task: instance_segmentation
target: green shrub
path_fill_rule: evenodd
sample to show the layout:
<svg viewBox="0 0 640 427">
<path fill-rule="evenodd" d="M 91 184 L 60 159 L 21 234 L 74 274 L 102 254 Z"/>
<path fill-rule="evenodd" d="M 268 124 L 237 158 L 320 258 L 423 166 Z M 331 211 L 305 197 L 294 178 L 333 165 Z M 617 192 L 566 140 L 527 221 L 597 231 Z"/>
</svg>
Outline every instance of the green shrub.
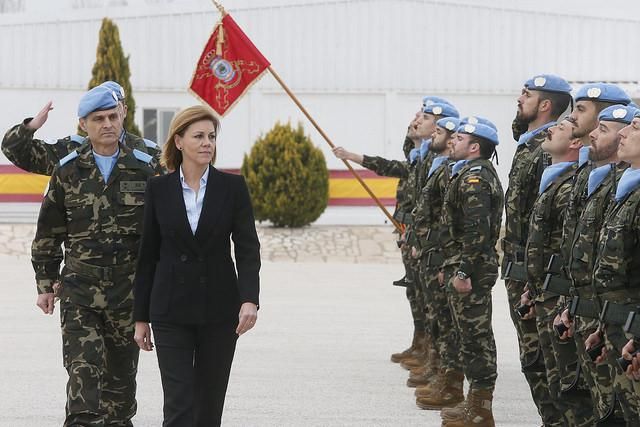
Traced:
<svg viewBox="0 0 640 427">
<path fill-rule="evenodd" d="M 309 224 L 317 219 L 326 208 L 328 200 L 328 172 L 322 151 L 314 146 L 309 138 L 305 135 L 301 124 L 294 130 L 290 123 L 283 125 L 278 122 L 271 131 L 257 140 L 249 155 L 245 155 L 241 170 L 246 179 L 252 200 L 255 216 L 258 221 L 268 220 L 278 227 L 300 227 Z"/>
</svg>

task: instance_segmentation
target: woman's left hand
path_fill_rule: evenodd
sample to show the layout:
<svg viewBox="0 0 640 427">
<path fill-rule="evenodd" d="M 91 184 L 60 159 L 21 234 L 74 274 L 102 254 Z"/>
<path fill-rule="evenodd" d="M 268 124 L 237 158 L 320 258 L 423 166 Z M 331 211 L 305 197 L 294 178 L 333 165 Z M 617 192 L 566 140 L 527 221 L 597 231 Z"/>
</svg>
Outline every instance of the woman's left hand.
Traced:
<svg viewBox="0 0 640 427">
<path fill-rule="evenodd" d="M 244 302 L 241 307 L 239 314 L 239 323 L 237 328 L 236 333 L 240 336 L 248 331 L 253 328 L 257 320 L 257 307 L 254 303 L 248 302 Z"/>
</svg>

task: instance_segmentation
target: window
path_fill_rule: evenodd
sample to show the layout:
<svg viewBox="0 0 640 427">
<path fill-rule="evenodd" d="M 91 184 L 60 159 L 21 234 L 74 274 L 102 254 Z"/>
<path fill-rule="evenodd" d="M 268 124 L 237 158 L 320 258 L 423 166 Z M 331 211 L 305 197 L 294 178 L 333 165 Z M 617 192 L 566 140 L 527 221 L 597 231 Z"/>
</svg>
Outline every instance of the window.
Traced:
<svg viewBox="0 0 640 427">
<path fill-rule="evenodd" d="M 167 137 L 171 121 L 178 109 L 157 108 L 159 109 L 144 109 L 143 111 L 143 134 L 144 138 L 151 140 L 160 145 L 163 145 Z"/>
<path fill-rule="evenodd" d="M 25 0 L 0 0 L 0 14 L 10 13 L 25 12 Z"/>
</svg>

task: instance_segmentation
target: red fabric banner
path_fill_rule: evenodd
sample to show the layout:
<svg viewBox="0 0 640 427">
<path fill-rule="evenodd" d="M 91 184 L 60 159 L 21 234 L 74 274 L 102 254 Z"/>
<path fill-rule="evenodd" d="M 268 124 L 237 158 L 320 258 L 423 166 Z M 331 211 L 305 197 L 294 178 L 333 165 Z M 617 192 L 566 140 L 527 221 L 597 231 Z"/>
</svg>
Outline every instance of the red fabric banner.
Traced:
<svg viewBox="0 0 640 427">
<path fill-rule="evenodd" d="M 190 85 L 191 92 L 202 101 L 210 105 L 220 116 L 224 116 L 265 71 L 270 65 L 269 61 L 264 57 L 228 13 L 217 26 L 207 43 L 196 66 Z"/>
</svg>

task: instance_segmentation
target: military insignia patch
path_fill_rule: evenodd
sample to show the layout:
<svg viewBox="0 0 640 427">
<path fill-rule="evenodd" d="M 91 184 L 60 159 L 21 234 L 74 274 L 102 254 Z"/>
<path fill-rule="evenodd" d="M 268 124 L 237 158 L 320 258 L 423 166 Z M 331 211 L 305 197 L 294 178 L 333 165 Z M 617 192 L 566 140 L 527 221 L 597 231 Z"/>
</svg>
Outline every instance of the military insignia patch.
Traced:
<svg viewBox="0 0 640 427">
<path fill-rule="evenodd" d="M 594 87 L 589 89 L 588 88 L 587 95 L 590 98 L 599 98 L 601 94 L 601 89 L 597 87 Z"/>
<path fill-rule="evenodd" d="M 472 134 L 475 132 L 476 128 L 476 127 L 471 124 L 466 124 L 464 127 L 464 131 L 467 133 Z"/>
<path fill-rule="evenodd" d="M 478 119 L 476 117 L 472 116 L 470 116 L 467 121 L 469 122 L 467 123 L 474 124 L 478 124 Z"/>
<path fill-rule="evenodd" d="M 546 78 L 542 77 L 536 77 L 534 80 L 534 85 L 537 87 L 544 87 L 546 83 Z"/>
<path fill-rule="evenodd" d="M 480 179 L 476 177 L 471 177 L 466 180 L 466 182 L 469 184 L 476 184 L 480 183 Z"/>
<path fill-rule="evenodd" d="M 626 110 L 622 108 L 617 108 L 619 109 L 615 109 L 612 113 L 612 116 L 617 119 L 621 119 L 626 117 L 627 113 L 627 111 Z"/>
<path fill-rule="evenodd" d="M 432 111 L 434 115 L 441 115 L 442 113 L 442 107 L 437 106 L 435 107 L 434 107 Z"/>
<path fill-rule="evenodd" d="M 451 121 L 447 121 L 445 125 L 445 128 L 450 131 L 453 131 L 455 128 L 455 123 Z"/>
</svg>

